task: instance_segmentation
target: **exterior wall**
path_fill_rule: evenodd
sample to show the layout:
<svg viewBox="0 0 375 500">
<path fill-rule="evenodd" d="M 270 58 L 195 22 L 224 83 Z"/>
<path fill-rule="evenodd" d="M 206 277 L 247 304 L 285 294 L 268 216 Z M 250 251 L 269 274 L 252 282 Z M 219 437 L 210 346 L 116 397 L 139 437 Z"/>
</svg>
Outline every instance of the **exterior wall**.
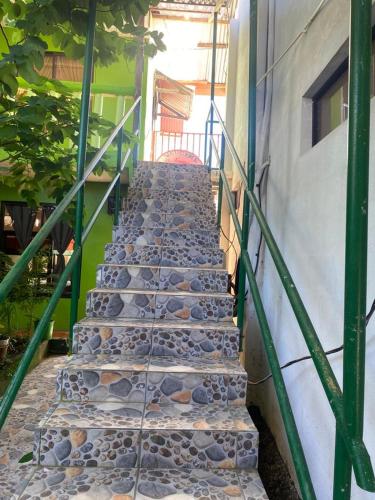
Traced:
<svg viewBox="0 0 375 500">
<path fill-rule="evenodd" d="M 345 0 L 330 0 L 300 40 L 277 65 L 274 71 L 270 141 L 271 162 L 265 203 L 267 219 L 325 349 L 332 349 L 342 344 L 343 330 L 345 227 L 347 153 L 347 123 L 342 124 L 314 147 L 306 146 L 306 138 L 310 132 L 310 108 L 303 96 L 346 41 L 349 33 L 349 2 Z M 307 361 L 286 369 L 283 373 L 318 499 L 327 500 L 332 497 L 335 424 L 330 408 L 311 361 Z M 271 258 L 266 251 L 263 259 L 259 280 L 268 318 L 281 364 L 307 354 L 307 349 Z M 235 108 L 227 110 L 227 116 L 235 114 L 234 140 L 242 161 L 246 160 L 247 138 L 246 123 L 249 12 L 247 0 L 240 0 L 238 18 L 240 22 L 237 65 L 237 85 L 229 89 L 230 99 L 235 100 Z M 276 0 L 275 61 L 303 28 L 318 5 L 318 0 Z M 365 441 L 374 462 L 375 452 L 375 401 L 371 396 L 375 383 L 375 322 L 373 318 L 368 327 L 366 379 Z M 272 382 L 268 381 L 250 392 L 250 400 L 260 405 L 284 456 L 292 469 L 290 458 Z M 269 372 L 261 344 L 251 304 L 248 299 L 247 320 L 247 368 L 252 379 L 260 379 Z M 371 142 L 370 174 L 368 304 L 372 304 L 375 294 L 375 181 L 375 141 Z M 340 383 L 342 379 L 342 354 L 328 357 Z M 359 489 L 353 480 L 352 499 L 366 500 L 374 497 Z M 252 255 L 259 239 L 253 233 L 248 244 Z M 373 98 L 371 105 L 371 118 L 375 120 L 375 102 Z M 262 21 L 264 2 L 260 2 L 260 26 Z M 263 97 L 258 90 L 258 102 Z"/>
<path fill-rule="evenodd" d="M 212 37 L 211 32 L 212 28 L 211 24 L 179 20 L 180 21 L 152 18 L 151 28 L 163 32 L 167 51 L 158 53 L 150 62 L 149 66 L 147 88 L 147 101 L 145 147 L 145 159 L 151 159 L 152 139 L 152 125 L 154 82 L 154 75 L 156 70 L 177 81 L 205 81 L 207 76 L 207 69 L 210 76 L 211 49 L 203 48 L 198 48 L 199 42 L 210 42 Z M 210 95 L 196 95 L 193 100 L 193 106 L 191 118 L 184 122 L 184 133 L 205 133 L 205 122 L 209 110 Z M 225 118 L 226 96 L 217 96 L 215 100 L 222 116 Z M 160 117 L 155 124 L 155 130 L 160 130 Z M 155 147 L 158 152 L 161 146 L 159 141 L 159 147 Z M 222 37 L 222 27 L 218 35 Z M 219 62 L 219 53 L 216 58 Z M 217 77 L 219 72 L 217 67 Z"/>
</svg>

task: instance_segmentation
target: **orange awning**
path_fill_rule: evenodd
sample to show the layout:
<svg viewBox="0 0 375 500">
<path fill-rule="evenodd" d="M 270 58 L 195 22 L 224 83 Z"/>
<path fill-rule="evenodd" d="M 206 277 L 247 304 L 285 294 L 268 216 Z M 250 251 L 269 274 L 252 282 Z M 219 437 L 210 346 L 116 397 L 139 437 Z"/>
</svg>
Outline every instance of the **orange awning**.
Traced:
<svg viewBox="0 0 375 500">
<path fill-rule="evenodd" d="M 158 110 L 158 103 L 163 109 L 162 115 L 172 118 L 179 118 L 187 121 L 191 116 L 194 92 L 194 91 L 189 88 L 170 78 L 156 70 L 154 78 L 154 86 L 155 92 L 154 96 L 156 105 L 154 109 L 154 118 L 156 118 L 156 114 L 162 114 L 156 110 Z"/>
</svg>

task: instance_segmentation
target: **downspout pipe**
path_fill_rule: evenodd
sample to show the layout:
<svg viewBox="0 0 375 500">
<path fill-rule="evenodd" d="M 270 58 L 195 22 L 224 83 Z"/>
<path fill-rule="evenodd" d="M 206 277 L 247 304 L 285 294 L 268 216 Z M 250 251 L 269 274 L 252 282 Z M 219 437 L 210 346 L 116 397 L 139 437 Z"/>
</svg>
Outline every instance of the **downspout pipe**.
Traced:
<svg viewBox="0 0 375 500">
<path fill-rule="evenodd" d="M 353 439 L 361 440 L 363 434 L 365 374 L 366 330 L 367 261 L 368 243 L 368 208 L 369 174 L 370 116 L 372 20 L 372 0 L 351 0 L 351 16 L 349 70 L 349 106 L 348 151 L 345 275 L 344 322 L 343 392 L 344 409 L 349 431 Z M 337 429 L 336 436 L 334 486 L 334 500 L 350 500 L 351 493 L 352 464 L 341 436 Z M 375 492 L 375 478 L 370 464 L 364 465 L 361 477 L 356 477 L 358 486 L 369 491 Z"/>
</svg>

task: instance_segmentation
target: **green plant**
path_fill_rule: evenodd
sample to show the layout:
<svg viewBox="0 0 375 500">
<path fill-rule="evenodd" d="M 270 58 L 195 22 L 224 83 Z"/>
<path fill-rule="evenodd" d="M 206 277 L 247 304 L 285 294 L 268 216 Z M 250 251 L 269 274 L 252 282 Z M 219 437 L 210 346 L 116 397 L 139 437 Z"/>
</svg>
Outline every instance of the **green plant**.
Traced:
<svg viewBox="0 0 375 500">
<path fill-rule="evenodd" d="M 1 326 L 1 336 L 3 339 L 11 337 L 13 332 L 12 321 L 17 305 L 22 301 L 24 294 L 23 283 L 21 281 L 15 285 L 5 301 L 0 304 L 0 320 L 3 322 Z M 0 252 L 0 282 L 4 278 L 11 268 L 13 264 L 12 259 L 8 255 L 3 252 Z"/>
<path fill-rule="evenodd" d="M 42 68 L 47 45 L 43 37 L 50 36 L 54 44 L 69 57 L 79 59 L 84 54 L 88 0 L 0 0 L 1 33 L 8 47 L 8 53 L 2 55 L 0 62 L 0 160 L 9 164 L 9 175 L 3 177 L 2 181 L 18 190 L 23 199 L 31 206 L 38 206 L 41 192 L 59 203 L 75 180 L 75 164 L 78 144 L 79 100 L 75 99 L 60 82 L 42 77 L 37 72 Z M 158 4 L 158 0 L 99 0 L 97 5 L 96 35 L 94 56 L 97 63 L 103 65 L 111 64 L 121 56 L 134 57 L 143 48 L 146 56 L 152 56 L 159 50 L 165 50 L 161 34 L 138 25 L 139 18 L 147 13 L 150 6 Z M 107 136 L 111 125 L 92 113 L 89 133 Z M 8 39 L 4 24 L 15 27 L 19 36 L 17 41 Z M 28 91 L 20 91 L 20 77 L 27 82 Z M 109 168 L 104 158 L 96 173 Z M 88 159 L 96 152 L 95 147 L 88 150 Z M 126 141 L 130 142 L 133 138 L 131 134 L 125 134 Z M 74 214 L 74 207 L 69 214 Z"/>
<path fill-rule="evenodd" d="M 26 269 L 21 278 L 18 285 L 22 287 L 22 291 L 18 297 L 18 303 L 22 309 L 24 315 L 27 319 L 27 325 L 28 333 L 32 333 L 34 327 L 34 323 L 37 318 L 36 311 L 37 307 L 48 299 L 52 293 L 54 288 L 52 283 L 50 280 L 50 275 L 48 271 L 50 256 L 48 250 L 41 249 L 35 256 L 27 269 Z"/>
</svg>

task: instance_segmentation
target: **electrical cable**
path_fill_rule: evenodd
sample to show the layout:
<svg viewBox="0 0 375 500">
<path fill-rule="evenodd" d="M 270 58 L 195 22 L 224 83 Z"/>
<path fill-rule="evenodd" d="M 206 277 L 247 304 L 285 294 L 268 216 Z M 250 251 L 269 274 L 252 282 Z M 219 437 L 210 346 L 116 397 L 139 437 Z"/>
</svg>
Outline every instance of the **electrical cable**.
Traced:
<svg viewBox="0 0 375 500">
<path fill-rule="evenodd" d="M 281 370 L 285 369 L 295 364 L 299 363 L 303 361 L 312 359 L 312 356 L 306 356 L 293 360 L 281 366 Z M 261 379 L 257 381 L 248 381 L 248 385 L 253 386 L 260 385 L 268 380 L 274 376 L 272 374 L 268 374 L 268 375 Z M 375 300 L 374 300 L 371 307 L 369 312 L 366 317 L 366 326 L 367 326 L 372 316 L 375 312 Z M 326 356 L 340 352 L 344 349 L 344 345 L 325 352 Z"/>
<path fill-rule="evenodd" d="M 293 365 L 313 358 L 310 356 L 305 356 L 291 361 L 287 363 L 280 367 L 281 369 L 282 370 L 287 368 Z M 265 382 L 274 376 L 271 373 L 269 374 L 263 378 L 257 381 L 248 381 L 248 385 L 255 386 L 255 385 L 259 385 Z M 344 346 L 343 345 L 341 346 L 325 352 L 326 355 L 331 355 L 339 352 L 343 350 Z"/>
<path fill-rule="evenodd" d="M 260 255 L 261 247 L 263 240 L 263 234 L 261 230 L 260 235 L 259 243 L 256 255 L 256 263 L 254 269 L 254 275 L 256 276 L 258 271 L 260 260 Z M 262 204 L 261 191 L 262 183 L 264 178 L 265 172 L 267 167 L 265 167 L 262 172 L 261 176 L 257 185 L 256 186 L 258 189 L 258 199 L 261 210 L 262 208 Z"/>
<path fill-rule="evenodd" d="M 326 5 L 330 0 L 321 0 L 321 1 L 308 21 L 305 25 L 303 29 L 281 54 L 267 70 L 262 77 L 257 81 L 257 87 L 274 69 L 285 56 L 294 46 L 300 39 L 304 35 L 305 35 L 313 22 L 318 15 L 321 11 Z"/>
<path fill-rule="evenodd" d="M 375 298 L 374 300 L 368 314 L 367 313 L 366 320 L 366 326 L 367 326 L 371 318 L 375 311 Z"/>
</svg>

